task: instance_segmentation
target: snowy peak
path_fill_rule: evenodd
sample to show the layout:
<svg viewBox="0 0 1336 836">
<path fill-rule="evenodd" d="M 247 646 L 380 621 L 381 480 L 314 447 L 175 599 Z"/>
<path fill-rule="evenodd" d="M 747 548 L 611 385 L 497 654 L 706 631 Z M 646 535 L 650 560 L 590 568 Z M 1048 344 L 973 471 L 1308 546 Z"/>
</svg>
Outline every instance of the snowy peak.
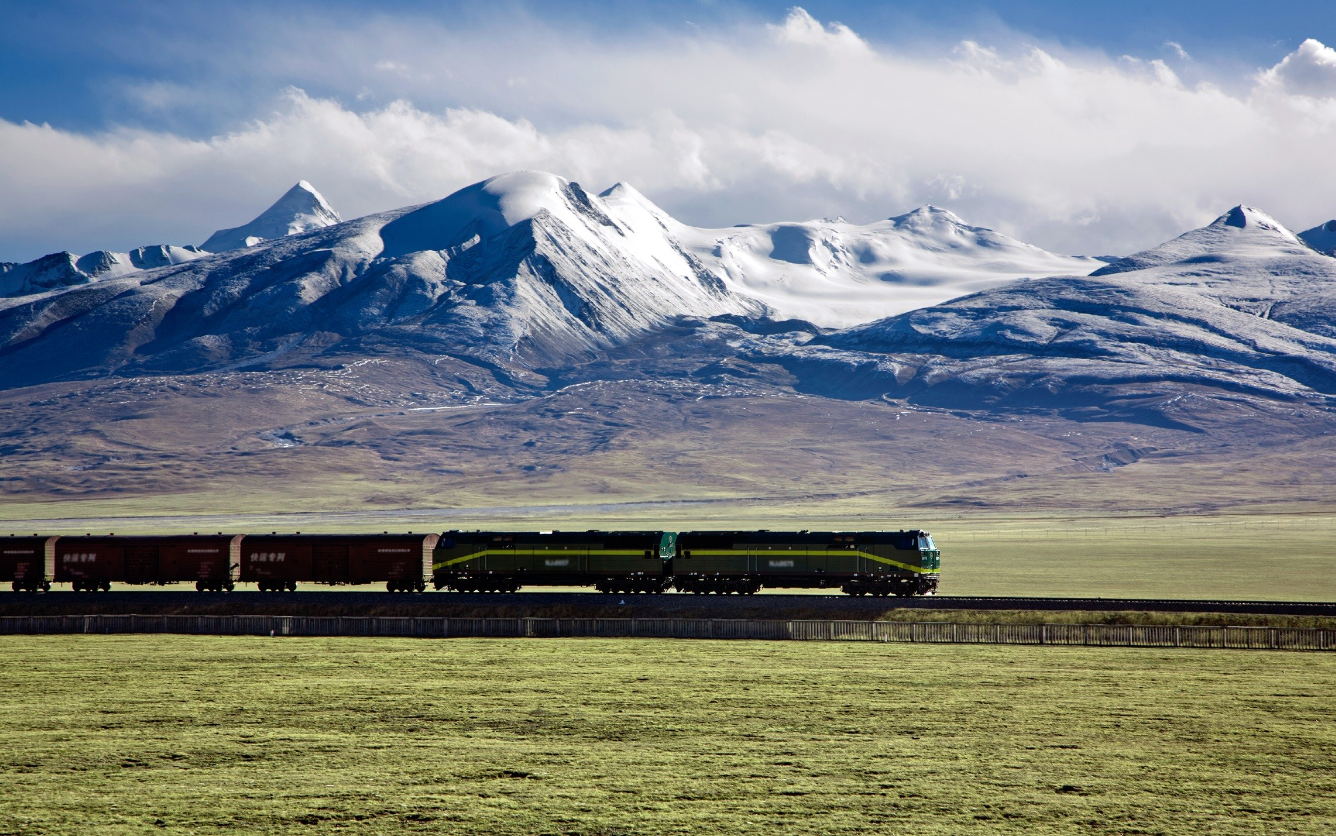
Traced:
<svg viewBox="0 0 1336 836">
<path fill-rule="evenodd" d="M 639 214 L 653 217 L 667 225 L 680 225 L 670 216 L 630 184 L 620 181 L 597 196 L 608 207 L 614 210 L 620 216 L 626 213 Z"/>
<path fill-rule="evenodd" d="M 301 180 L 264 212 L 249 223 L 236 228 L 217 230 L 201 247 L 204 251 L 215 253 L 254 246 L 263 241 L 302 233 L 340 223 L 341 218 L 320 193 L 307 181 Z"/>
<path fill-rule="evenodd" d="M 884 318 L 1019 279 L 1060 275 L 1086 275 L 1103 263 L 1094 259 L 1056 255 L 986 228 L 969 226 L 951 211 L 926 205 L 911 212 L 867 225 L 852 224 L 841 219 L 745 226 L 721 230 L 675 229 L 687 249 L 723 278 L 734 292 L 756 298 L 781 319 L 802 319 L 827 327 L 846 327 Z"/>
<path fill-rule="evenodd" d="M 118 276 L 137 271 L 127 254 L 102 251 L 98 251 L 78 257 L 68 252 L 53 253 L 27 263 L 8 265 L 6 269 L 0 271 L 0 297 L 30 295 L 85 284 L 91 281 Z"/>
<path fill-rule="evenodd" d="M 47 292 L 127 275 L 145 270 L 185 263 L 209 254 L 193 246 L 155 245 L 136 249 L 127 253 L 104 251 L 96 251 L 79 257 L 67 252 L 53 253 L 27 263 L 0 266 L 0 297 L 21 296 Z"/>
<path fill-rule="evenodd" d="M 897 226 L 912 229 L 938 229 L 956 227 L 967 227 L 964 221 L 956 215 L 948 210 L 929 204 L 907 213 L 889 218 L 891 222 Z"/>
<path fill-rule="evenodd" d="M 129 261 L 136 269 L 146 270 L 186 263 L 210 254 L 209 252 L 193 246 L 154 245 L 135 249 L 125 254 Z"/>
<path fill-rule="evenodd" d="M 1312 248 L 1324 254 L 1336 256 L 1336 220 L 1331 220 L 1326 223 L 1300 233 L 1298 237 Z"/>
<path fill-rule="evenodd" d="M 1297 236 L 1283 225 L 1264 212 L 1255 208 L 1243 205 L 1234 207 L 1215 221 L 1211 226 L 1220 225 L 1243 230 L 1251 230 L 1265 234 L 1270 234 L 1287 241 L 1297 241 Z"/>
<path fill-rule="evenodd" d="M 384 247 L 382 255 L 392 257 L 414 252 L 445 251 L 491 239 L 516 225 L 544 214 L 557 219 L 570 228 L 580 228 L 591 220 L 598 224 L 613 225 L 606 215 L 578 185 L 558 176 L 541 172 L 521 171 L 497 176 L 464 188 L 439 201 L 416 208 L 384 226 L 380 232 Z"/>
<path fill-rule="evenodd" d="M 1308 249 L 1294 233 L 1263 211 L 1244 205 L 1234 207 L 1206 226 L 1189 232 L 1158 246 L 1115 261 L 1091 274 L 1100 276 L 1145 269 L 1205 258 L 1263 258 L 1287 254 L 1301 254 Z"/>
</svg>

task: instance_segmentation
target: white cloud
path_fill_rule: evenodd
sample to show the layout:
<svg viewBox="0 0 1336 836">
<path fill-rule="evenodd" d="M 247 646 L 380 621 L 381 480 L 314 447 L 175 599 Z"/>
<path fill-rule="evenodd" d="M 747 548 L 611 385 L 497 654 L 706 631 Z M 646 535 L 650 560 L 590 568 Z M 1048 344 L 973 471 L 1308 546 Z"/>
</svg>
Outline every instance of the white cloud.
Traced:
<svg viewBox="0 0 1336 836">
<path fill-rule="evenodd" d="M 1260 82 L 1288 93 L 1319 98 L 1336 98 L 1336 50 L 1314 39 L 1306 39 L 1294 53 L 1287 55 L 1280 63 L 1260 74 Z"/>
<path fill-rule="evenodd" d="M 606 38 L 540 29 L 485 37 L 476 31 L 404 30 L 397 50 L 386 24 L 318 39 L 325 54 L 341 56 L 327 73 L 359 106 L 290 89 L 248 123 L 206 139 L 125 128 L 92 135 L 0 121 L 0 259 L 31 258 L 52 250 L 199 242 L 215 228 L 245 222 L 301 177 L 314 182 L 345 217 L 431 200 L 486 176 L 520 167 L 552 170 L 596 190 L 626 179 L 684 221 L 704 225 L 834 216 L 870 221 L 931 202 L 947 205 L 965 218 L 1063 252 L 1120 253 L 1157 243 L 1245 201 L 1301 228 L 1336 216 L 1336 170 L 1329 161 L 1336 139 L 1336 100 L 1321 93 L 1331 51 L 1314 40 L 1240 86 L 1184 83 L 1164 62 L 1067 53 L 1035 46 L 1006 50 L 971 42 L 927 57 L 869 44 L 846 27 L 821 23 L 795 8 L 781 24 L 693 34 Z M 285 41 L 284 66 L 319 66 L 318 59 Z M 455 106 L 424 105 L 444 90 L 456 98 Z"/>
<path fill-rule="evenodd" d="M 1179 60 L 1184 61 L 1190 61 L 1191 57 L 1180 43 L 1171 40 L 1164 43 L 1164 48 Z"/>
<path fill-rule="evenodd" d="M 777 41 L 781 43 L 800 44 L 831 50 L 861 53 L 870 51 L 868 44 L 848 27 L 837 22 L 824 26 L 801 7 L 793 7 L 789 12 L 782 26 L 768 26 Z"/>
</svg>

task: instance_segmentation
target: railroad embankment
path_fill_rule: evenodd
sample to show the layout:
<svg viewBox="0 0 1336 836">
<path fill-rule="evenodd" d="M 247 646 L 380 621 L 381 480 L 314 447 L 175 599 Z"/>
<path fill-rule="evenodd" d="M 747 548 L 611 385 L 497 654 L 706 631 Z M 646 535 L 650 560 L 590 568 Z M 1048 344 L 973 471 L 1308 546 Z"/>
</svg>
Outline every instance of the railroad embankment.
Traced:
<svg viewBox="0 0 1336 836">
<path fill-rule="evenodd" d="M 306 617 L 619 619 L 638 618 L 940 622 L 964 624 L 1102 624 L 1156 626 L 1226 626 L 1336 629 L 1336 604 L 1092 599 L 935 597 L 906 599 L 857 598 L 840 595 L 697 596 L 693 595 L 607 595 L 561 592 L 506 594 L 429 593 L 414 595 L 379 592 L 209 593 L 151 592 L 0 594 L 0 616 L 138 615 L 260 615 Z"/>
</svg>

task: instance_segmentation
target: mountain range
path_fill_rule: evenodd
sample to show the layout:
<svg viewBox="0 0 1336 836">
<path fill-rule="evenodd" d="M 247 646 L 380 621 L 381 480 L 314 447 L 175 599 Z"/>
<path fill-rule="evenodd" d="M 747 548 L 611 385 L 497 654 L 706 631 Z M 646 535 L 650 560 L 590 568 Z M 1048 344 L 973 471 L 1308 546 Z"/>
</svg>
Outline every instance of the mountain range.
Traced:
<svg viewBox="0 0 1336 836">
<path fill-rule="evenodd" d="M 439 201 L 344 221 L 305 180 L 249 224 L 217 232 L 200 247 L 145 247 L 130 253 L 57 254 L 0 270 L 0 391 L 24 421 L 0 438 L 17 470 L 69 454 L 107 477 L 25 474 L 10 485 L 15 492 L 109 489 L 125 458 L 107 451 L 121 446 L 135 461 L 202 459 L 192 440 L 165 426 L 190 411 L 184 404 L 226 393 L 227 413 L 208 417 L 222 439 L 207 453 L 237 463 L 261 450 L 343 450 L 320 467 L 372 451 L 385 469 L 409 460 L 434 473 L 430 451 L 473 451 L 454 471 L 483 472 L 499 457 L 513 463 L 527 492 L 546 468 L 570 468 L 593 450 L 658 450 L 649 438 L 677 438 L 706 412 L 718 421 L 760 397 L 780 424 L 752 427 L 777 439 L 820 411 L 900 422 L 909 410 L 990 423 L 1042 416 L 1047 428 L 1014 443 L 1045 451 L 1051 473 L 1089 461 L 1125 466 L 1158 451 L 1242 441 L 1264 424 L 1273 438 L 1313 439 L 1330 430 L 1336 395 L 1336 259 L 1321 251 L 1336 221 L 1296 235 L 1258 209 L 1238 205 L 1208 225 L 1147 251 L 1116 259 L 1055 255 L 930 206 L 864 226 L 837 219 L 700 230 L 678 222 L 626 183 L 595 195 L 556 175 L 515 171 L 467 187 Z M 807 441 L 806 454 L 832 461 L 831 445 L 857 448 L 886 441 L 833 426 L 823 441 Z M 986 457 L 988 473 L 1011 472 L 1010 454 L 980 453 L 968 442 L 951 451 L 965 471 Z M 411 421 L 413 432 L 345 434 L 372 413 L 376 423 Z M 719 486 L 740 478 L 736 439 L 719 456 Z M 475 438 L 500 433 L 492 448 L 459 437 L 466 424 Z M 487 431 L 461 417 L 475 408 L 487 411 Z M 111 443 L 118 419 L 142 430 Z M 969 422 L 950 431 L 973 440 L 979 424 Z M 126 417 L 119 404 L 155 404 Z M 613 391 L 620 407 L 594 413 Z"/>
</svg>

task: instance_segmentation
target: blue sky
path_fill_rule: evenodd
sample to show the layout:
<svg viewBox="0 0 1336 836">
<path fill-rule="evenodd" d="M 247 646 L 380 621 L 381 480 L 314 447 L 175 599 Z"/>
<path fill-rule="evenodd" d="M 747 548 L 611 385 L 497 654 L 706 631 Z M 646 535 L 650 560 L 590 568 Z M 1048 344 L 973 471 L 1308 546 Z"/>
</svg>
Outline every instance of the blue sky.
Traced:
<svg viewBox="0 0 1336 836">
<path fill-rule="evenodd" d="M 266 62 L 249 63 L 245 58 L 280 53 L 289 43 L 316 37 L 303 29 L 311 18 L 353 29 L 368 18 L 428 19 L 453 26 L 491 30 L 507 21 L 545 21 L 613 37 L 621 33 L 637 34 L 781 19 L 794 2 L 574 2 L 494 4 L 396 1 L 372 3 L 332 0 L 320 3 L 44 2 L 0 1 L 0 119 L 41 122 L 82 130 L 129 123 L 204 134 L 251 115 L 249 108 L 286 84 L 297 84 L 317 96 L 349 93 L 320 80 L 319 73 L 293 67 L 285 74 Z M 1243 0 L 1192 0 L 1083 3 L 1066 0 L 1027 0 L 1023 2 L 945 2 L 926 0 L 877 3 L 839 1 L 800 4 L 818 20 L 843 22 L 869 41 L 913 48 L 970 39 L 1009 40 L 1026 37 L 1075 49 L 1156 57 L 1168 41 L 1176 42 L 1197 59 L 1225 69 L 1273 64 L 1308 37 L 1336 44 L 1336 10 L 1325 0 L 1267 3 Z M 214 101 L 169 109 L 147 107 L 124 91 L 157 82 L 213 92 Z M 468 103 L 467 92 L 442 90 L 442 104 Z M 392 98 L 396 91 L 389 86 L 375 92 Z"/>
<path fill-rule="evenodd" d="M 1326 161 L 1336 136 L 1336 65 L 1322 47 L 1336 43 L 1336 18 L 1329 2 L 994 2 L 802 3 L 735 2 L 385 3 L 0 2 L 0 260 L 23 260 L 65 247 L 74 251 L 202 241 L 214 227 L 245 222 L 298 179 L 310 179 L 347 217 L 427 200 L 509 167 L 546 167 L 599 189 L 626 179 L 684 221 L 705 225 L 836 215 L 868 221 L 932 202 L 948 205 L 969 219 L 1066 252 L 1122 252 L 1156 243 L 1239 202 L 1253 202 L 1300 229 L 1336 214 L 1336 183 Z"/>
</svg>

